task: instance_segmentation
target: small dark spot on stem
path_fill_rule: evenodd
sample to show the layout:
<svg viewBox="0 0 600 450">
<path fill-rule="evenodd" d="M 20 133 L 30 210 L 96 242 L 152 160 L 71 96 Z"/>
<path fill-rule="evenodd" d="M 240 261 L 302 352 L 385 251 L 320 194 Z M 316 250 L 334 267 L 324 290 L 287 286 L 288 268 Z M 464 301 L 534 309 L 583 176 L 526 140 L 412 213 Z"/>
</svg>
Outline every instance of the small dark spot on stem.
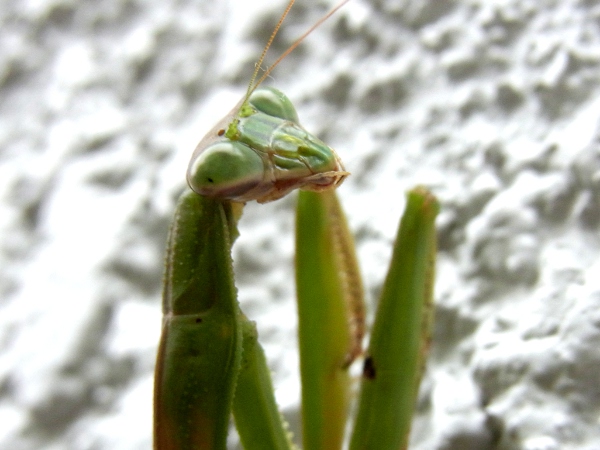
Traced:
<svg viewBox="0 0 600 450">
<path fill-rule="evenodd" d="M 375 379 L 376 375 L 376 371 L 373 359 L 370 355 L 365 359 L 363 367 L 363 377 L 371 380 Z"/>
<path fill-rule="evenodd" d="M 196 318 L 195 321 L 195 323 L 202 323 L 202 318 Z"/>
<path fill-rule="evenodd" d="M 207 178 L 207 181 L 211 183 L 213 183 L 214 182 L 212 178 Z"/>
</svg>

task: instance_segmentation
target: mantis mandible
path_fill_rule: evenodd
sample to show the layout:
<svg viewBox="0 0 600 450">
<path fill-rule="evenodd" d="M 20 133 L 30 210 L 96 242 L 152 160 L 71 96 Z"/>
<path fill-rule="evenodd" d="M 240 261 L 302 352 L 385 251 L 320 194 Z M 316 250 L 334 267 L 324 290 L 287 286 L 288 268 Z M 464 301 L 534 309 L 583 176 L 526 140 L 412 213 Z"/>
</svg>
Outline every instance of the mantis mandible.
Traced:
<svg viewBox="0 0 600 450">
<path fill-rule="evenodd" d="M 183 193 L 177 205 L 167 244 L 163 296 L 163 323 L 155 373 L 154 412 L 154 449 L 225 449 L 229 420 L 232 413 L 243 445 L 248 449 L 290 449 L 294 447 L 276 406 L 270 375 L 254 324 L 239 309 L 233 277 L 231 246 L 237 235 L 237 224 L 243 204 L 254 199 L 260 203 L 276 200 L 298 188 L 296 278 L 297 283 L 304 448 L 311 449 L 341 449 L 351 400 L 348 367 L 362 352 L 361 344 L 365 328 L 362 288 L 352 237 L 334 190 L 349 176 L 336 152 L 301 126 L 295 109 L 289 99 L 277 89 L 259 87 L 276 65 L 318 26 L 349 0 L 344 0 L 306 32 L 255 82 L 268 49 L 293 4 L 290 0 L 259 59 L 245 96 L 200 142 L 192 156 L 186 175 L 190 189 Z M 438 208 L 435 198 L 422 187 L 410 192 L 365 358 L 360 399 L 350 448 L 394 449 L 407 446 L 412 411 L 429 341 L 435 247 L 434 219 Z"/>
</svg>

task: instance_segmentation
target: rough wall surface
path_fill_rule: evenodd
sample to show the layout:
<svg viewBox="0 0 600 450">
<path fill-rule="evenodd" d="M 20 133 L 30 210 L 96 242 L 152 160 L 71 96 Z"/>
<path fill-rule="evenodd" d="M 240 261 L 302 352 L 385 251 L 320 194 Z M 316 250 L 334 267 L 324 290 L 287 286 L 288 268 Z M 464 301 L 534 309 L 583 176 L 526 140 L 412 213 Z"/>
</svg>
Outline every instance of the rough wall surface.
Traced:
<svg viewBox="0 0 600 450">
<path fill-rule="evenodd" d="M 370 297 L 376 298 L 391 254 L 390 248 L 408 187 L 428 185 L 441 199 L 435 343 L 420 395 L 411 444 L 414 449 L 521 449 L 525 450 L 600 449 L 600 3 L 590 0 L 352 0 L 278 67 L 269 83 L 285 91 L 297 106 L 303 125 L 337 149 L 352 174 L 339 191 L 356 235 L 360 261 Z M 164 242 L 175 199 L 183 187 L 186 163 L 197 141 L 242 95 L 254 64 L 285 1 L 144 1 L 5 0 L 0 11 L 0 419 L 0 449 L 150 449 L 152 372 L 160 325 L 160 288 Z M 292 268 L 294 195 L 269 205 L 247 205 L 234 255 L 242 307 L 257 323 L 272 367 L 280 405 L 294 425 L 298 414 L 299 391 L 295 345 L 295 312 Z M 330 7 L 331 3 L 298 0 L 272 49 L 270 61 Z"/>
</svg>

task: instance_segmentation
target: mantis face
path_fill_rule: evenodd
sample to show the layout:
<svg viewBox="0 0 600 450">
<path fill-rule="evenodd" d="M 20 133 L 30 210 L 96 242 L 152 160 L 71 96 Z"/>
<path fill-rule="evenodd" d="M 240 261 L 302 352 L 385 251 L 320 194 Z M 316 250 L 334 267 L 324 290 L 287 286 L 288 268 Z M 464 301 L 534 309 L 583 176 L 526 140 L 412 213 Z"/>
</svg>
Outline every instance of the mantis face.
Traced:
<svg viewBox="0 0 600 450">
<path fill-rule="evenodd" d="M 338 187 L 349 173 L 345 171 L 342 162 L 333 149 L 308 132 L 300 125 L 296 111 L 288 97 L 274 87 L 257 88 L 246 100 L 241 102 L 210 131 L 199 143 L 188 166 L 187 179 L 192 190 L 201 195 L 222 200 L 242 202 L 256 200 L 261 203 L 278 199 L 297 188 L 315 191 Z"/>
</svg>

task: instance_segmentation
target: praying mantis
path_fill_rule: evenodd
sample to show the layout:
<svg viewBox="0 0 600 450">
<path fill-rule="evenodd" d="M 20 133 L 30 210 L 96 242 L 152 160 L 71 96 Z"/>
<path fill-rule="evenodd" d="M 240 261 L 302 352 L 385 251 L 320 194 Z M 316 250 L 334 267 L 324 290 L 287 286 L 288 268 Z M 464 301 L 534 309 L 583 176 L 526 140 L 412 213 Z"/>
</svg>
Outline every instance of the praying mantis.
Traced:
<svg viewBox="0 0 600 450">
<path fill-rule="evenodd" d="M 262 62 L 273 39 L 295 1 L 291 0 L 262 52 L 245 96 L 200 142 L 192 156 L 187 173 L 188 188 L 179 199 L 168 238 L 163 291 L 163 323 L 155 373 L 154 410 L 154 450 L 178 449 L 225 449 L 231 414 L 245 449 L 288 449 L 295 448 L 277 409 L 270 374 L 254 323 L 244 316 L 237 301 L 232 268 L 231 247 L 237 235 L 237 225 L 244 202 L 255 200 L 260 203 L 274 201 L 299 188 L 296 224 L 296 274 L 302 390 L 303 446 L 306 450 L 342 448 L 352 399 L 349 367 L 358 356 L 364 357 L 360 396 L 349 448 L 354 449 L 395 449 L 407 447 L 413 408 L 430 338 L 435 257 L 435 218 L 439 206 L 431 193 L 421 186 L 410 191 L 370 337 L 369 347 L 363 354 L 362 343 L 365 330 L 363 292 L 353 241 L 335 191 L 349 175 L 336 152 L 301 126 L 296 111 L 288 97 L 273 87 L 258 87 L 274 67 L 320 24 L 348 1 L 343 1 L 302 36 L 255 82 Z"/>
</svg>

